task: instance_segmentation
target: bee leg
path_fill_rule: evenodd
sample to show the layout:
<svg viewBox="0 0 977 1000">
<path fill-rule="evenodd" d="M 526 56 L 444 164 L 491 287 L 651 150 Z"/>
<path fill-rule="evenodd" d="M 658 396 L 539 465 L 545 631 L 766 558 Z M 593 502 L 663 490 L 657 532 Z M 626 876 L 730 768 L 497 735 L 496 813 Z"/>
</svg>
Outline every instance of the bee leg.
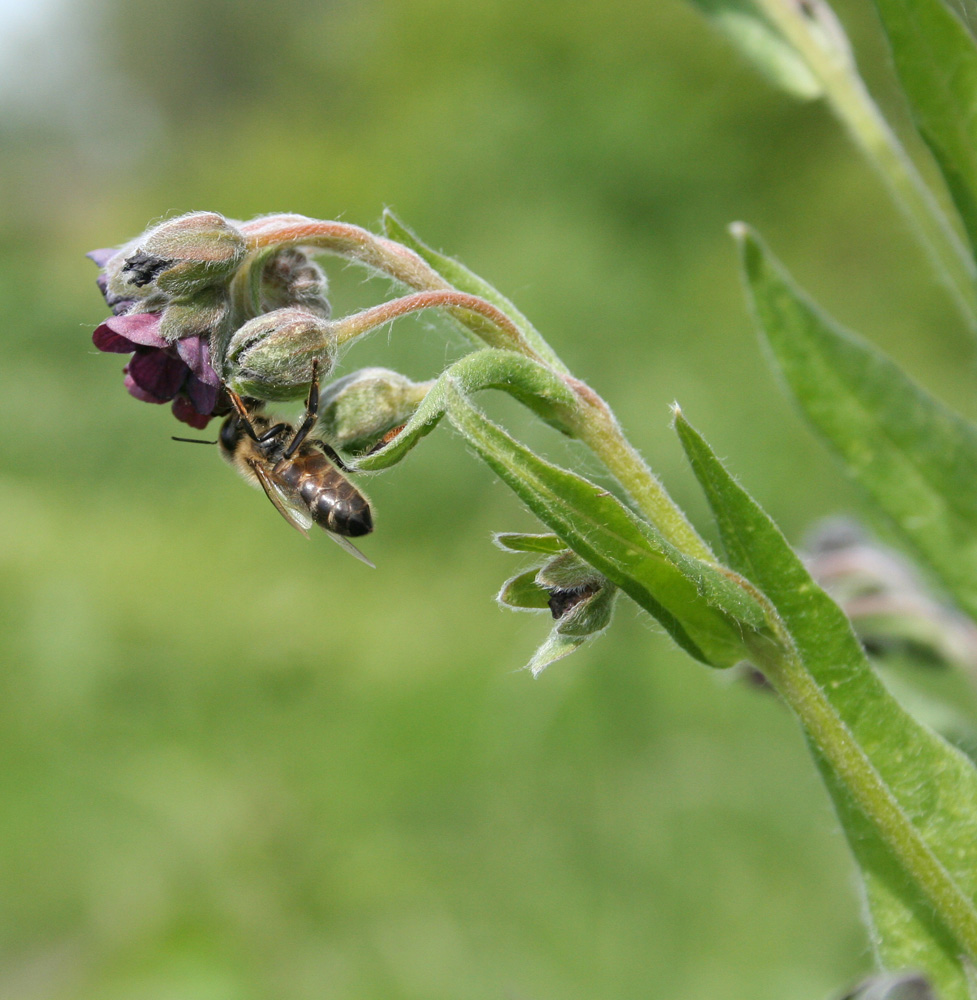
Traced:
<svg viewBox="0 0 977 1000">
<path fill-rule="evenodd" d="M 225 389 L 235 411 L 239 422 L 247 434 L 253 441 L 262 443 L 273 439 L 278 436 L 286 425 L 282 423 L 275 424 L 259 436 L 254 429 L 247 407 L 240 396 L 225 385 Z"/>
<path fill-rule="evenodd" d="M 225 386 L 225 390 L 229 398 L 237 416 L 238 421 L 250 438 L 254 441 L 260 441 L 251 422 L 248 410 L 242 399 L 236 392 Z"/>
<path fill-rule="evenodd" d="M 306 409 L 306 415 L 302 423 L 296 431 L 291 441 L 283 454 L 283 459 L 289 459 L 302 444 L 314 426 L 318 418 L 319 391 L 318 370 L 318 359 L 313 359 L 312 366 L 312 375 Z"/>
<path fill-rule="evenodd" d="M 354 470 L 350 469 L 344 462 L 340 456 L 333 447 L 323 440 L 319 439 L 316 443 L 337 468 L 342 472 L 351 474 Z"/>
</svg>

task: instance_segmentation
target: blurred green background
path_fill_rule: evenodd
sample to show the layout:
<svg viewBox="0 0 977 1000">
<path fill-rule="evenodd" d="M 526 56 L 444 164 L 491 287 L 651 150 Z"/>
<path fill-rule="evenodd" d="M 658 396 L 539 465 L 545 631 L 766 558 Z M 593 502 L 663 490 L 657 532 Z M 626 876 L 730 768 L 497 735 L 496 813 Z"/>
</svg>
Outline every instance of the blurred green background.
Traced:
<svg viewBox="0 0 977 1000">
<path fill-rule="evenodd" d="M 378 513 L 369 571 L 321 537 L 306 543 L 209 451 L 173 444 L 170 410 L 138 403 L 122 390 L 122 357 L 97 354 L 89 334 L 105 313 L 85 251 L 122 242 L 161 217 L 200 208 L 239 218 L 280 210 L 374 226 L 384 205 L 509 294 L 572 366 L 613 404 L 627 430 L 709 538 L 713 529 L 667 424 L 674 398 L 796 542 L 817 516 L 857 508 L 859 500 L 786 403 L 764 365 L 741 301 L 728 221 L 749 220 L 827 309 L 883 346 L 952 404 L 972 414 L 973 348 L 901 221 L 823 106 L 801 106 L 774 92 L 680 0 L 524 3 L 513 0 L 284 0 L 276 5 L 226 0 L 0 2 L 0 420 L 0 996 L 7 1000 L 394 1000 L 643 998 L 745 1000 L 823 999 L 871 967 L 851 865 L 794 723 L 773 699 L 680 656 L 647 618 L 624 605 L 609 635 L 533 680 L 520 669 L 549 628 L 546 619 L 501 612 L 492 595 L 524 563 L 491 547 L 492 530 L 534 530 L 534 521 L 445 428 L 398 468 L 365 484 Z M 341 371 L 376 363 L 428 378 L 462 348 L 457 335 L 427 315 L 353 348 Z M 864 73 L 904 133 L 906 125 L 867 0 L 835 4 L 858 48 Z M 336 312 L 379 301 L 387 286 L 332 261 Z M 593 462 L 499 403 L 508 425 L 561 461 L 594 472 Z"/>
</svg>

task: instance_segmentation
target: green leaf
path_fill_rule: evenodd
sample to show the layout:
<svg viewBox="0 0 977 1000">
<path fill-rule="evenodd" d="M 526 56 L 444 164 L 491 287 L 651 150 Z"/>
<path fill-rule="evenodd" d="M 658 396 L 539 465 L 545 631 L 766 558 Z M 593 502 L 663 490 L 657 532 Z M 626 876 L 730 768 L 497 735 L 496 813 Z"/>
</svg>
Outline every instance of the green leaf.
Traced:
<svg viewBox="0 0 977 1000">
<path fill-rule="evenodd" d="M 562 378 L 544 365 L 513 352 L 491 348 L 486 348 L 467 355 L 445 370 L 429 391 L 416 411 L 398 435 L 383 448 L 358 460 L 354 467 L 359 471 L 375 471 L 387 468 L 398 462 L 425 436 L 432 431 L 444 414 L 446 386 L 455 381 L 467 393 L 493 388 L 508 392 L 550 424 L 565 433 L 570 433 L 568 416 L 577 402 L 573 392 Z"/>
<path fill-rule="evenodd" d="M 802 100 L 811 100 L 823 95 L 823 87 L 802 56 L 766 18 L 751 0 L 692 0 L 740 50 L 773 85 Z"/>
<path fill-rule="evenodd" d="M 916 125 L 935 156 L 968 235 L 972 248 L 977 248 L 977 48 L 971 35 L 958 16 L 940 0 L 874 0 L 891 46 L 895 67 L 909 102 Z"/>
<path fill-rule="evenodd" d="M 845 462 L 848 471 L 864 487 L 925 564 L 930 566 L 964 610 L 977 614 L 977 430 L 922 389 L 881 353 L 831 320 L 794 285 L 787 273 L 746 226 L 736 230 L 756 321 L 789 388 L 807 418 Z"/>
<path fill-rule="evenodd" d="M 714 513 L 731 565 L 764 593 L 783 629 L 782 667 L 769 657 L 760 665 L 800 718 L 862 873 L 883 966 L 889 969 L 917 968 L 929 973 L 945 1000 L 968 1000 L 966 977 L 960 958 L 977 941 L 977 772 L 965 757 L 906 713 L 879 682 L 843 613 L 814 581 L 769 517 L 729 474 L 699 434 L 677 413 L 675 427 Z"/>
<path fill-rule="evenodd" d="M 565 550 L 566 545 L 554 534 L 498 533 L 493 536 L 493 541 L 502 549 L 512 552 L 529 552 L 555 555 Z"/>
<path fill-rule="evenodd" d="M 450 419 L 489 466 L 568 547 L 657 618 L 680 646 L 700 661 L 716 666 L 729 666 L 744 659 L 744 633 L 763 625 L 763 612 L 750 595 L 722 567 L 683 555 L 607 491 L 575 474 L 548 463 L 516 441 L 473 406 L 459 384 L 449 378 L 444 385 L 446 411 Z"/>
<path fill-rule="evenodd" d="M 486 281 L 471 271 L 458 261 L 435 250 L 426 244 L 388 209 L 383 212 L 382 224 L 385 235 L 411 249 L 423 259 L 443 278 L 456 289 L 476 295 L 486 300 L 506 314 L 518 328 L 525 339 L 538 355 L 559 371 L 566 373 L 567 369 L 533 325 L 515 306 L 511 301 Z"/>
</svg>

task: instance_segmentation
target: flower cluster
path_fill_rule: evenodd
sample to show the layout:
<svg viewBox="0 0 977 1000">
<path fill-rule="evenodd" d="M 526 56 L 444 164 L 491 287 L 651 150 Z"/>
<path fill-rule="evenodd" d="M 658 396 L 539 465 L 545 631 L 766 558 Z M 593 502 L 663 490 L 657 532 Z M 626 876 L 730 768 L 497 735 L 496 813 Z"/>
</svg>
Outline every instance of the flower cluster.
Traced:
<svg viewBox="0 0 977 1000">
<path fill-rule="evenodd" d="M 254 254 L 248 237 L 261 229 L 263 220 L 236 224 L 215 213 L 195 212 L 172 219 L 152 228 L 120 248 L 96 250 L 88 255 L 100 268 L 97 284 L 113 314 L 95 329 L 92 340 L 100 351 L 131 355 L 123 370 L 126 388 L 137 400 L 159 404 L 170 402 L 176 418 L 198 430 L 229 408 L 222 384 L 225 356 L 235 333 L 260 320 L 270 332 L 283 325 L 276 317 L 287 317 L 291 334 L 303 321 L 318 337 L 299 375 L 281 382 L 285 399 L 300 393 L 307 386 L 312 357 L 320 357 L 320 370 L 327 369 L 323 329 L 329 314 L 324 273 L 301 249 L 290 246 Z M 247 387 L 259 386 L 264 367 L 252 356 L 258 368 Z M 234 296 L 233 287 L 243 277 L 249 294 Z"/>
</svg>

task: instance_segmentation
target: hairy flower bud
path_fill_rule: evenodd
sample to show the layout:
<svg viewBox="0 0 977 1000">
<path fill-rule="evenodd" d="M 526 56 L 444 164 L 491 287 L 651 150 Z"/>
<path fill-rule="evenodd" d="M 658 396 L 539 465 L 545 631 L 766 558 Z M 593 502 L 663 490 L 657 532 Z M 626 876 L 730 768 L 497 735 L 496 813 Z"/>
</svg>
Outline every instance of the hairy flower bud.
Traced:
<svg viewBox="0 0 977 1000">
<path fill-rule="evenodd" d="M 607 580 L 572 551 L 566 551 L 553 557 L 538 570 L 534 581 L 548 593 L 547 604 L 553 617 L 561 623 L 561 633 L 572 635 L 586 635 L 600 631 L 609 624 L 612 605 L 608 602 L 595 599 L 609 588 Z"/>
<path fill-rule="evenodd" d="M 261 299 L 262 311 L 266 312 L 287 306 L 301 306 L 327 319 L 330 314 L 330 305 L 326 297 L 327 279 L 322 269 L 299 248 L 288 247 L 275 254 L 265 263 L 261 278 Z"/>
<path fill-rule="evenodd" d="M 608 627 L 619 589 L 573 552 L 564 548 L 551 557 L 542 567 L 521 573 L 506 582 L 497 597 L 500 604 L 515 610 L 540 611 L 549 610 L 556 623 L 527 666 L 535 676 L 551 663 L 567 655 Z M 550 551 L 557 542 L 556 536 L 508 534 L 497 538 L 506 539 L 502 546 L 513 551 Z"/>
<path fill-rule="evenodd" d="M 977 627 L 953 608 L 943 604 L 930 592 L 913 568 L 897 553 L 869 539 L 857 524 L 844 520 L 832 519 L 819 524 L 808 541 L 807 565 L 813 577 L 838 603 L 851 620 L 857 634 L 868 652 L 879 659 L 907 659 L 919 665 L 956 666 L 972 674 L 977 668 Z"/>
<path fill-rule="evenodd" d="M 239 394 L 272 401 L 282 401 L 301 398 L 308 393 L 311 382 L 313 360 L 317 361 L 320 376 L 331 371 L 335 358 L 335 347 L 331 324 L 319 315 L 301 307 L 287 307 L 257 316 L 246 323 L 231 336 L 222 367 L 225 382 Z"/>
<path fill-rule="evenodd" d="M 126 298 L 141 298 L 158 291 L 173 296 L 191 296 L 200 289 L 227 281 L 242 262 L 248 250 L 243 236 L 218 213 L 198 212 L 178 217 L 158 225 L 124 247 L 106 265 L 107 286 L 111 294 Z"/>
<path fill-rule="evenodd" d="M 405 423 L 421 403 L 432 383 L 417 383 L 390 369 L 375 367 L 362 369 L 340 379 L 325 387 L 320 397 L 320 424 L 328 437 L 337 447 L 353 453 L 367 451 L 389 431 Z"/>
</svg>

